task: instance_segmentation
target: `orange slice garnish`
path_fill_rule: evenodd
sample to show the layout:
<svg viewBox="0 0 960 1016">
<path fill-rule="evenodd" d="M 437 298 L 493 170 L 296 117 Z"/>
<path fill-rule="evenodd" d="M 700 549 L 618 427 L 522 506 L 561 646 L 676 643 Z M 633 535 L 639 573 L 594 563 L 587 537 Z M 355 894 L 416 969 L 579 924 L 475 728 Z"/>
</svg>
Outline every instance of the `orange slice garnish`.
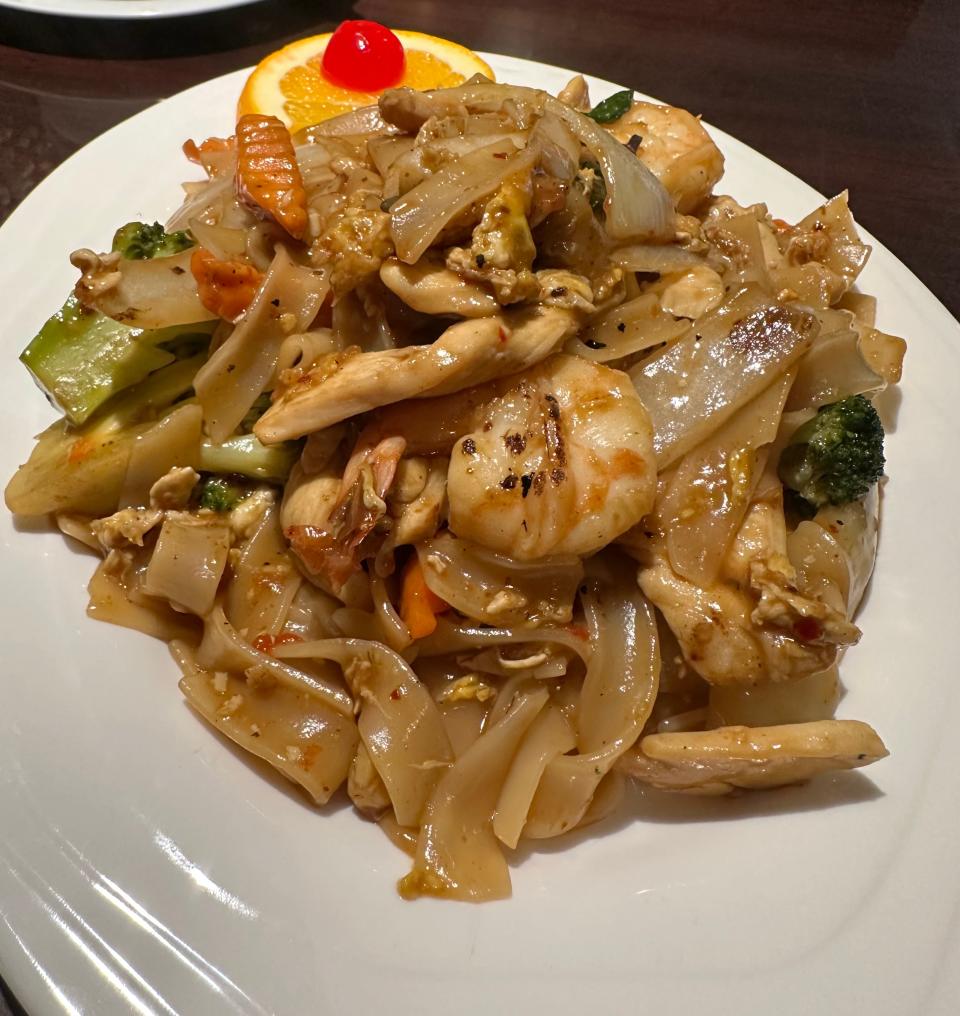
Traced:
<svg viewBox="0 0 960 1016">
<path fill-rule="evenodd" d="M 335 85 L 324 76 L 321 65 L 324 52 L 332 32 L 296 41 L 267 56 L 255 69 L 246 82 L 238 104 L 238 116 L 250 113 L 273 115 L 280 119 L 294 132 L 312 124 L 375 102 L 381 93 L 356 91 Z M 405 50 L 405 71 L 395 87 L 404 86 L 422 90 L 454 86 L 479 73 L 493 80 L 493 71 L 475 52 L 448 40 L 416 32 L 395 31 Z"/>
</svg>

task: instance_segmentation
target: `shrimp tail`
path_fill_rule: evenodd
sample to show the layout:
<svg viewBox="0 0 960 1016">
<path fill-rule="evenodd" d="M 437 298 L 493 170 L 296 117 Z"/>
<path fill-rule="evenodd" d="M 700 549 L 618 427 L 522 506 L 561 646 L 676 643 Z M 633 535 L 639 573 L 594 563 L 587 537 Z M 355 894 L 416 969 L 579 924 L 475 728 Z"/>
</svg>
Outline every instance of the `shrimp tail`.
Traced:
<svg viewBox="0 0 960 1016">
<path fill-rule="evenodd" d="M 398 464 L 407 444 L 401 437 L 388 437 L 374 443 L 365 431 L 360 436 L 345 470 L 338 498 L 326 522 L 321 526 L 298 525 L 289 527 L 285 534 L 292 548 L 309 572 L 328 580 L 335 589 L 341 589 L 351 576 L 360 570 L 365 540 L 387 514 L 386 496 L 393 484 Z"/>
</svg>

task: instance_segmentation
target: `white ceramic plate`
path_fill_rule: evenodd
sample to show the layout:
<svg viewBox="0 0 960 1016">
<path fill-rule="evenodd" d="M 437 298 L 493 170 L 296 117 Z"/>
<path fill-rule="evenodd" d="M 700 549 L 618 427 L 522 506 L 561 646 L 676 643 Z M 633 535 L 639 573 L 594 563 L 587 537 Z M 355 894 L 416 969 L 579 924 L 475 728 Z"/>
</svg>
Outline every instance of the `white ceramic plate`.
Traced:
<svg viewBox="0 0 960 1016">
<path fill-rule="evenodd" d="M 162 643 L 84 618 L 85 586 L 94 562 L 51 533 L 18 531 L 1 511 L 3 656 L 0 684 L 0 969 L 33 1016 L 46 1013 L 274 1013 L 558 1014 L 647 1012 L 738 1014 L 870 1013 L 874 1016 L 955 1013 L 960 994 L 958 821 L 960 741 L 954 732 L 958 670 L 950 632 L 956 628 L 953 571 L 958 555 L 956 446 L 960 327 L 907 269 L 877 245 L 861 284 L 880 297 L 880 324 L 911 340 L 898 424 L 888 443 L 888 482 L 877 576 L 861 618 L 865 638 L 844 663 L 847 693 L 839 714 L 873 722 L 893 752 L 882 764 L 797 788 L 721 801 L 633 797 L 622 815 L 573 840 L 525 852 L 513 869 L 514 899 L 481 906 L 430 901 L 403 904 L 393 891 L 407 859 L 342 802 L 316 812 L 281 781 L 267 779 L 192 714 L 177 691 L 177 673 Z M 0 475 L 10 475 L 52 414 L 14 358 L 75 280 L 66 253 L 79 246 L 106 247 L 117 224 L 135 218 L 163 219 L 179 202 L 178 180 L 192 174 L 178 153 L 184 138 L 228 133 L 244 71 L 192 89 L 123 123 L 77 153 L 38 187 L 0 230 L 0 327 L 5 367 L 0 373 Z M 745 146 L 715 131 L 729 163 L 723 188 L 743 202 L 766 200 L 775 214 L 794 220 L 822 200 L 811 189 Z M 488 57 L 500 79 L 557 90 L 569 72 L 512 59 Z M 615 88 L 593 81 L 595 97 Z"/>
<path fill-rule="evenodd" d="M 204 13 L 252 4 L 258 0 L 0 0 L 0 6 L 37 14 L 71 16 L 75 17 L 109 19 L 144 19 L 179 16 Z"/>
</svg>

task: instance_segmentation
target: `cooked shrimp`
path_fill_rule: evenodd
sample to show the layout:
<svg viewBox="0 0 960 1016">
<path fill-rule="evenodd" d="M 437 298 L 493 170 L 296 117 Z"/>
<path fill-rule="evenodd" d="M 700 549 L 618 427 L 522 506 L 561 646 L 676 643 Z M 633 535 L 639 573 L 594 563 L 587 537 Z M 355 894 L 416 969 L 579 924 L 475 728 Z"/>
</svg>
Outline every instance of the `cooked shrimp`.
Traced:
<svg viewBox="0 0 960 1016">
<path fill-rule="evenodd" d="M 399 437 L 371 440 L 362 434 L 346 467 L 335 499 L 331 504 L 323 495 L 330 489 L 320 484 L 319 513 L 309 524 L 285 524 L 284 532 L 292 548 L 309 572 L 326 580 L 334 590 L 339 590 L 360 567 L 360 544 L 387 513 L 386 495 L 393 483 L 397 467 L 405 448 L 405 440 Z"/>
<path fill-rule="evenodd" d="M 716 581 L 705 588 L 681 577 L 672 568 L 666 552 L 656 539 L 640 574 L 641 590 L 661 612 L 679 642 L 685 660 L 700 676 L 713 685 L 751 685 L 798 679 L 824 670 L 836 660 L 839 646 L 854 644 L 861 633 L 839 610 L 823 600 L 801 593 L 794 584 L 796 576 L 788 558 L 782 506 L 759 500 L 750 507 Z"/>
<path fill-rule="evenodd" d="M 549 356 L 579 329 L 584 314 L 569 299 L 569 294 L 584 281 L 568 273 L 551 273 L 565 278 L 566 285 L 559 287 L 567 304 L 541 305 L 510 310 L 495 316 L 463 321 L 451 326 L 433 344 L 372 352 L 339 354 L 320 361 L 273 404 L 254 426 L 258 439 L 268 444 L 308 434 L 367 411 L 404 400 L 446 394 L 523 370 Z"/>
<path fill-rule="evenodd" d="M 686 110 L 636 100 L 626 114 L 608 126 L 611 133 L 626 145 L 636 136 L 641 139 L 636 150 L 637 155 L 658 178 L 670 194 L 678 211 L 685 214 L 691 212 L 706 199 L 722 175 L 724 166 L 723 156 L 697 118 Z"/>
<path fill-rule="evenodd" d="M 306 194 L 289 131 L 277 117 L 246 114 L 237 122 L 237 190 L 241 197 L 255 205 L 281 225 L 293 238 L 302 239 L 307 225 Z"/>
<path fill-rule="evenodd" d="M 411 452 L 452 452 L 447 478 L 449 525 L 458 536 L 521 561 L 554 554 L 592 554 L 640 520 L 651 508 L 657 484 L 650 419 L 627 377 L 618 371 L 560 353 L 525 372 L 448 397 L 396 406 L 378 415 L 371 425 L 381 434 L 403 434 Z"/>
</svg>

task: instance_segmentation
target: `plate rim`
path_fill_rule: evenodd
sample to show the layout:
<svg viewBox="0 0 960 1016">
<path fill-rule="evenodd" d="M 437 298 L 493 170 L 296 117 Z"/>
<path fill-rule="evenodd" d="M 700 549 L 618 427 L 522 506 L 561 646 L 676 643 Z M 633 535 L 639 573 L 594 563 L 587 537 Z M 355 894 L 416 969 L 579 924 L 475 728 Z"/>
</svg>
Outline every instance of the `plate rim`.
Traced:
<svg viewBox="0 0 960 1016">
<path fill-rule="evenodd" d="M 0 0 L 0 7 L 40 16 L 56 16 L 95 20 L 105 20 L 140 21 L 209 13 L 258 3 L 263 0 Z"/>
<path fill-rule="evenodd" d="M 50 985 L 44 982 L 42 975 L 11 939 L 12 927 L 0 921 L 0 937 L 6 945 L 0 952 L 0 971 L 14 994 L 31 1012 L 45 1012 L 53 997 Z M 28 206 L 49 181 L 71 174 L 75 160 L 85 157 L 90 149 L 115 132 L 129 129 L 129 125 L 148 112 L 160 108 L 167 102 L 174 100 L 182 101 L 184 97 L 235 77 L 239 79 L 250 72 L 250 68 L 243 68 L 196 84 L 123 120 L 86 144 L 58 166 L 32 189 L 0 228 L 0 251 L 11 225 L 29 212 Z M 960 338 L 960 326 L 942 303 L 907 266 L 881 243 L 864 230 L 863 235 L 865 240 L 884 252 L 911 283 L 922 290 L 926 306 L 944 317 L 944 327 L 955 330 Z M 708 123 L 708 128 L 723 148 L 733 145 L 745 149 L 753 160 L 761 160 L 764 168 L 771 167 L 800 184 L 820 200 L 825 199 L 806 183 L 766 156 Z M 531 69 L 557 71 L 572 74 L 576 72 L 544 62 L 497 54 L 481 53 L 484 58 L 492 57 L 496 62 L 521 65 Z M 614 89 L 616 85 L 590 76 L 591 80 Z"/>
</svg>

